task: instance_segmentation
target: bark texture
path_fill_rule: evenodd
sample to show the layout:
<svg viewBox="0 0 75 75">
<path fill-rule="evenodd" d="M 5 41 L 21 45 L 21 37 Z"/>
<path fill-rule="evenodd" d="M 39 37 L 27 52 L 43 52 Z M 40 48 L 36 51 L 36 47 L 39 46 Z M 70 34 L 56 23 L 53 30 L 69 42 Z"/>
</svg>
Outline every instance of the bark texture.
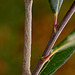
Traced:
<svg viewBox="0 0 75 75">
<path fill-rule="evenodd" d="M 30 68 L 31 52 L 31 36 L 32 22 L 32 6 L 33 0 L 26 0 L 24 1 L 25 3 L 25 25 L 24 38 L 24 46 L 23 57 L 22 70 L 22 75 L 31 75 Z"/>
</svg>

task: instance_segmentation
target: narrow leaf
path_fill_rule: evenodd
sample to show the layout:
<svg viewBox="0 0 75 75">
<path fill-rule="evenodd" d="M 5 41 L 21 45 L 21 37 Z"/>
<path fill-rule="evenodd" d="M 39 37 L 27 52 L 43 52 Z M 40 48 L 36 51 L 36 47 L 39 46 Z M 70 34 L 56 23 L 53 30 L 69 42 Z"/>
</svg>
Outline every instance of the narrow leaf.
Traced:
<svg viewBox="0 0 75 75">
<path fill-rule="evenodd" d="M 44 66 L 43 66 L 42 70 L 41 70 L 39 75 L 51 75 L 59 68 L 68 60 L 68 58 L 72 57 L 71 56 L 75 51 L 75 30 L 70 34 L 69 35 L 69 36 L 64 39 L 61 43 L 54 48 L 53 49 L 52 55 L 51 56 L 49 60 L 49 62 L 48 60 Z"/>
<path fill-rule="evenodd" d="M 61 6 L 63 2 L 63 0 L 49 0 L 50 5 L 51 7 L 51 11 L 52 9 L 53 13 L 58 14 Z"/>
</svg>

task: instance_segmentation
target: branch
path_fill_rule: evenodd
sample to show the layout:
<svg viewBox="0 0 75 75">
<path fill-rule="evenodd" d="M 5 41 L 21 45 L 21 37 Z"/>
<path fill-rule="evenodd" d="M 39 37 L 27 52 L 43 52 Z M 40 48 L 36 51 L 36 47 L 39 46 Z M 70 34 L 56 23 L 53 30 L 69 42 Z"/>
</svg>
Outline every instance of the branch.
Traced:
<svg viewBox="0 0 75 75">
<path fill-rule="evenodd" d="M 32 21 L 32 6 L 33 0 L 25 0 L 25 25 L 24 38 L 24 47 L 23 56 L 22 69 L 22 75 L 31 75 L 30 69 L 30 65 L 31 53 L 31 31 L 32 25 L 31 27 Z"/>
<path fill-rule="evenodd" d="M 59 25 L 56 29 L 56 32 L 57 33 L 53 32 L 51 37 L 42 55 L 43 57 L 47 57 L 49 54 L 55 43 L 60 34 L 70 19 L 74 13 L 75 11 L 75 0 L 74 2 L 65 16 Z M 45 61 L 39 60 L 37 65 L 32 74 L 33 75 L 38 75 L 43 66 L 46 62 L 48 60 Z"/>
</svg>

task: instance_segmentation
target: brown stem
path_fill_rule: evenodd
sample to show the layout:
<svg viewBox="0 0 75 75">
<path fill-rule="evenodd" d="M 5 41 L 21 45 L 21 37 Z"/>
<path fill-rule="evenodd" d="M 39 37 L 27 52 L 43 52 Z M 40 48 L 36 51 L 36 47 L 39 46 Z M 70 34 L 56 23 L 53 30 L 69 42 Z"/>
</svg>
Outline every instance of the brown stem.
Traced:
<svg viewBox="0 0 75 75">
<path fill-rule="evenodd" d="M 33 0 L 25 0 L 25 25 L 24 38 L 24 47 L 23 56 L 22 69 L 22 75 L 31 75 L 30 69 L 30 65 L 31 53 L 31 31 L 32 25 L 31 27 L 32 21 L 32 6 Z"/>
<path fill-rule="evenodd" d="M 57 20 L 58 16 L 57 14 L 54 14 L 54 22 L 53 26 L 55 26 L 57 24 Z"/>
<path fill-rule="evenodd" d="M 57 28 L 57 32 L 55 33 L 53 32 L 51 37 L 48 43 L 48 44 L 45 49 L 42 55 L 43 56 L 47 56 L 50 51 L 54 45 L 57 39 L 64 28 L 74 13 L 75 11 L 75 0 L 74 2 L 69 10 L 61 22 L 58 26 Z"/>
<path fill-rule="evenodd" d="M 44 57 L 48 56 L 50 52 L 50 51 L 54 45 L 57 39 L 64 28 L 74 13 L 75 11 L 75 0 L 74 2 L 69 10 L 59 25 L 56 30 L 56 34 L 55 32 L 53 32 L 51 37 L 42 55 Z M 32 75 L 38 75 L 41 69 L 45 63 L 44 62 L 39 60 L 38 63 L 33 72 Z"/>
<path fill-rule="evenodd" d="M 53 28 L 53 32 L 56 32 L 56 28 L 58 16 L 58 14 L 54 14 L 54 21 Z"/>
</svg>

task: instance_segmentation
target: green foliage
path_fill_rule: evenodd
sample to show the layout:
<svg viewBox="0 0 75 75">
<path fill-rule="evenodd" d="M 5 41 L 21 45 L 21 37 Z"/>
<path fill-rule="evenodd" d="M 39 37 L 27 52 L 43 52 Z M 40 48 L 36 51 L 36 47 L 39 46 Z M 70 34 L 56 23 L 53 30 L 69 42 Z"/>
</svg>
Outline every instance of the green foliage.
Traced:
<svg viewBox="0 0 75 75">
<path fill-rule="evenodd" d="M 57 13 L 58 14 L 61 6 L 63 2 L 63 0 L 49 0 L 49 1 L 51 8 L 52 12 L 56 14 Z"/>
<path fill-rule="evenodd" d="M 75 51 L 75 29 L 69 36 L 58 45 L 54 48 L 52 54 L 53 54 L 49 60 L 43 67 L 40 73 L 40 75 L 51 75 L 59 68 L 69 59 L 67 58 L 71 58 L 70 57 Z"/>
</svg>

